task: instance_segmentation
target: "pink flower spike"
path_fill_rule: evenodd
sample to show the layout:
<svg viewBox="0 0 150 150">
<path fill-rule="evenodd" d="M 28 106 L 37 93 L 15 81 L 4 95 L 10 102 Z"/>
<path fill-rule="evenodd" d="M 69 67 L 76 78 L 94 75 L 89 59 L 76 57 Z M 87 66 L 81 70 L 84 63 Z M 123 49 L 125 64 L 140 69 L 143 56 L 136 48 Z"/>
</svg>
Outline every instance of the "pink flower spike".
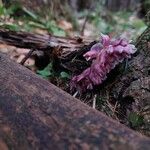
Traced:
<svg viewBox="0 0 150 150">
<path fill-rule="evenodd" d="M 92 63 L 90 67 L 89 67 L 85 70 L 79 75 L 73 77 L 70 84 L 71 88 L 72 89 L 76 89 L 83 92 L 88 89 L 92 90 L 95 85 L 100 85 L 107 77 L 107 73 L 108 73 L 117 65 L 125 59 L 130 58 L 132 54 L 136 53 L 136 49 L 134 45 L 129 43 L 126 39 L 119 39 L 113 40 L 107 35 L 103 35 L 102 33 L 102 41 L 92 46 L 92 48 L 88 52 L 83 55 L 86 59 L 87 60 L 92 60 Z"/>
<path fill-rule="evenodd" d="M 83 55 L 87 61 L 91 60 L 96 58 L 97 54 L 100 52 L 103 47 L 101 43 L 97 43 L 91 47 L 91 50 Z"/>
<path fill-rule="evenodd" d="M 107 51 L 107 52 L 111 54 L 112 52 L 113 54 L 113 46 L 111 45 L 109 45 Z"/>
<path fill-rule="evenodd" d="M 110 42 L 110 37 L 107 35 L 105 35 L 101 33 L 101 42 L 103 45 L 104 46 L 108 46 Z"/>
</svg>

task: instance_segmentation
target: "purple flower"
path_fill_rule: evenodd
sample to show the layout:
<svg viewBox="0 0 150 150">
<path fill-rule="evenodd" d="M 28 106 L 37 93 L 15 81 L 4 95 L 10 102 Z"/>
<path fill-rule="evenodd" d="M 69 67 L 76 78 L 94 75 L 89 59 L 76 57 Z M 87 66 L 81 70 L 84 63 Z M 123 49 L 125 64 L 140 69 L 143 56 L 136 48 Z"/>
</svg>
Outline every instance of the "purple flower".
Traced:
<svg viewBox="0 0 150 150">
<path fill-rule="evenodd" d="M 109 39 L 111 38 L 107 35 L 103 35 L 102 33 L 100 42 L 92 46 L 92 48 L 88 52 L 83 55 L 87 61 L 92 60 L 92 63 L 90 67 L 85 70 L 79 75 L 73 77 L 71 81 L 71 89 L 76 89 L 80 91 L 84 91 L 88 89 L 93 89 L 94 86 L 97 85 L 101 84 L 107 77 L 106 75 L 119 63 L 123 61 L 126 58 L 130 58 L 132 54 L 136 52 L 136 49 L 134 45 L 129 43 L 126 39 L 116 39 L 118 40 Z"/>
</svg>

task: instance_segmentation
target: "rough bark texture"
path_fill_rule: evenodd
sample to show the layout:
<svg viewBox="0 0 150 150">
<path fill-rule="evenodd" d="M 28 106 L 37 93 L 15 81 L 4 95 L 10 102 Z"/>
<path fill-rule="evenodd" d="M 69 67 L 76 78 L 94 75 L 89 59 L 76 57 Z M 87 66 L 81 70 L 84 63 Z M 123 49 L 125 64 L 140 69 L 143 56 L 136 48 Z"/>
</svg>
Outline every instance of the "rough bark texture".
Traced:
<svg viewBox="0 0 150 150">
<path fill-rule="evenodd" d="M 0 43 L 16 46 L 16 47 L 32 49 L 44 51 L 50 51 L 51 54 L 53 49 L 55 52 L 53 53 L 59 53 L 58 56 L 63 57 L 68 57 L 69 54 L 73 52 L 73 53 L 78 51 L 85 46 L 89 45 L 92 41 L 89 39 L 87 39 L 79 37 L 70 38 L 64 37 L 60 37 L 51 35 L 33 34 L 35 33 L 19 32 L 11 31 L 4 29 L 0 29 Z"/>
<path fill-rule="evenodd" d="M 2 1 L 6 4 L 10 3 L 12 4 L 17 2 L 24 6 L 28 8 L 31 8 L 31 10 L 36 10 L 40 11 L 41 9 L 45 8 L 51 12 L 49 8 L 52 8 L 55 12 L 58 8 L 62 10 L 58 10 L 63 12 L 64 4 L 72 7 L 74 10 L 79 11 L 79 10 L 88 9 L 92 7 L 92 8 L 96 8 L 98 4 L 99 5 L 104 5 L 110 10 L 116 11 L 121 10 L 135 10 L 135 8 L 137 8 L 140 2 L 140 0 L 106 0 L 96 0 L 92 1 L 90 0 L 86 0 L 86 3 L 85 0 L 63 0 L 65 1 L 57 0 L 54 1 L 50 0 L 16 0 L 4 0 Z M 148 0 L 142 0 L 141 4 L 142 3 L 145 3 L 146 6 L 147 2 L 148 4 Z"/>
<path fill-rule="evenodd" d="M 149 136 L 150 136 L 150 27 L 148 27 L 142 35 L 138 38 L 136 46 L 138 50 L 135 56 L 129 61 L 127 65 L 127 69 L 123 71 L 121 76 L 117 78 L 117 81 L 112 84 L 111 88 L 109 87 L 110 88 L 105 90 L 109 90 L 111 94 L 109 95 L 114 95 L 114 97 L 123 103 L 127 103 L 130 98 L 134 101 L 133 102 L 130 108 L 129 112 L 136 112 L 140 114 L 140 115 L 144 117 L 144 124 L 141 128 L 137 129 Z M 123 114 L 128 116 L 127 111 L 128 111 L 126 106 L 126 112 L 127 113 Z"/>
<path fill-rule="evenodd" d="M 2 54 L 0 54 L 0 125 L 0 147 L 4 150 L 13 149 L 17 150 L 30 149 L 77 149 L 98 149 L 100 148 L 105 150 L 110 149 L 120 149 L 124 150 L 129 149 L 142 150 L 148 150 L 150 146 L 150 140 L 143 136 L 138 134 L 131 130 L 125 127 L 119 123 L 112 120 L 105 116 L 101 113 L 87 106 L 63 91 L 46 81 L 37 76 L 27 69 L 20 65 L 15 63 L 7 58 Z"/>
<path fill-rule="evenodd" d="M 105 6 L 110 10 L 114 11 L 125 10 L 134 10 L 138 7 L 140 0 L 106 0 Z"/>
<path fill-rule="evenodd" d="M 92 41 L 91 39 L 88 39 L 81 37 L 68 38 L 64 37 L 59 37 L 51 35 L 45 35 L 22 32 L 19 32 L 11 31 L 3 29 L 0 29 L 0 43 L 11 45 L 22 48 L 34 49 L 36 51 L 40 50 L 41 51 L 42 51 L 52 59 L 56 62 L 56 67 L 59 68 L 60 66 L 64 68 L 73 72 L 77 72 L 82 69 L 86 68 L 89 63 L 84 60 L 86 59 L 83 59 L 83 54 L 89 50 L 93 44 L 95 44 L 96 41 Z"/>
<path fill-rule="evenodd" d="M 56 10 L 58 8 L 64 8 L 64 4 L 67 4 L 71 6 L 72 8 L 73 6 L 73 9 L 77 11 L 77 10 L 82 9 L 89 8 L 91 4 L 92 6 L 93 2 L 89 0 L 86 1 L 86 4 L 84 0 L 63 0 L 65 1 L 57 0 L 54 1 L 50 0 L 31 0 L 33 1 L 29 0 L 4 0 L 2 1 L 6 4 L 13 4 L 17 2 L 18 3 L 19 3 L 24 6 L 28 8 L 31 8 L 33 10 L 39 10 L 44 8 L 44 7 L 48 8 L 46 9 L 53 8 L 53 10 Z M 95 2 L 97 2 L 100 0 L 95 0 Z"/>
</svg>

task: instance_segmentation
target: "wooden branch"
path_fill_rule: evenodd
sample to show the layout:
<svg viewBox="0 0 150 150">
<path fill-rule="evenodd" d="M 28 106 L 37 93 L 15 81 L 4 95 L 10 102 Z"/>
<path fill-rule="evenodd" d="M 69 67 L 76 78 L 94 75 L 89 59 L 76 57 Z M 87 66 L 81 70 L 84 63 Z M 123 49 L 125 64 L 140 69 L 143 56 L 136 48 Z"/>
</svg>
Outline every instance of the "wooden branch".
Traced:
<svg viewBox="0 0 150 150">
<path fill-rule="evenodd" d="M 35 50 L 33 49 L 32 48 L 22 60 L 20 63 L 21 65 L 25 65 L 24 64 L 26 61 L 32 54 Z"/>
<path fill-rule="evenodd" d="M 85 46 L 89 45 L 92 41 L 91 40 L 78 37 L 72 38 L 61 37 L 49 35 L 36 34 L 32 33 L 22 32 L 11 31 L 4 29 L 0 29 L 0 43 L 3 43 L 21 48 L 35 49 L 43 51 L 50 51 L 51 54 L 53 49 L 54 50 L 56 51 L 53 53 L 57 53 L 59 57 L 64 58 L 62 57 L 67 57 L 71 53 L 77 51 L 78 51 Z"/>
<path fill-rule="evenodd" d="M 80 70 L 84 70 L 84 68 L 87 68 L 88 64 L 82 56 L 86 52 L 97 42 L 92 40 L 79 37 L 71 38 L 61 37 L 49 35 L 36 34 L 32 33 L 22 32 L 11 31 L 4 29 L 0 29 L 0 43 L 18 47 L 21 48 L 25 48 L 43 51 L 47 55 L 52 59 L 53 59 L 53 63 L 56 63 L 56 67 L 59 68 L 64 68 L 72 72 L 73 73 L 77 72 L 76 73 Z M 22 65 L 30 55 L 30 52 L 24 59 Z"/>
<path fill-rule="evenodd" d="M 112 149 L 119 149 L 124 150 L 129 149 L 142 150 L 148 150 L 150 146 L 150 140 L 144 136 L 140 135 L 129 129 L 117 122 L 112 120 L 101 113 L 89 107 L 53 85 L 45 80 L 42 79 L 33 73 L 29 70 L 20 65 L 15 63 L 7 58 L 4 54 L 0 54 L 0 124 L 0 147 L 3 149 L 13 149 L 17 150 L 24 149 L 45 149 L 43 150 L 54 149 L 60 150 L 67 149 L 101 149 L 105 150 Z"/>
</svg>

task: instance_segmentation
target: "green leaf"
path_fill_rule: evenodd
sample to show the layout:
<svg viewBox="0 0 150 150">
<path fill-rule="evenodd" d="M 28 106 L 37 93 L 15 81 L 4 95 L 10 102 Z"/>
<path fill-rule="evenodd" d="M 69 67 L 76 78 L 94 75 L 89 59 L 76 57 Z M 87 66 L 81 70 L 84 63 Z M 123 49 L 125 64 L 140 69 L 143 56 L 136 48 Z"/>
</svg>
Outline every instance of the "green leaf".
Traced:
<svg viewBox="0 0 150 150">
<path fill-rule="evenodd" d="M 130 112 L 128 119 L 132 126 L 133 127 L 138 127 L 142 125 L 143 123 L 143 117 L 137 114 L 136 112 L 132 112 L 131 114 Z"/>
<path fill-rule="evenodd" d="M 63 78 L 70 79 L 70 75 L 66 72 L 61 72 L 60 74 L 61 78 Z"/>
<path fill-rule="evenodd" d="M 14 15 L 17 11 L 22 9 L 20 4 L 18 3 L 14 4 L 16 5 L 12 5 L 8 8 L 7 9 L 5 13 L 7 15 Z"/>
<path fill-rule="evenodd" d="M 6 10 L 5 9 L 3 6 L 0 6 L 0 15 L 4 15 Z"/>
<path fill-rule="evenodd" d="M 22 9 L 26 14 L 32 18 L 32 19 L 37 20 L 38 18 L 35 14 L 24 7 Z"/>
<path fill-rule="evenodd" d="M 58 36 L 66 36 L 66 32 L 62 29 L 57 26 L 55 21 L 53 19 L 52 21 L 48 21 L 44 23 L 45 27 L 48 31 L 53 33 L 53 35 Z"/>
<path fill-rule="evenodd" d="M 46 28 L 43 24 L 31 21 L 27 23 L 29 24 L 28 25 L 32 26 L 33 27 L 44 29 L 46 29 Z"/>
<path fill-rule="evenodd" d="M 50 71 L 44 70 L 40 70 L 42 71 L 38 70 L 37 73 L 42 76 L 45 77 L 47 77 L 51 75 Z"/>
<path fill-rule="evenodd" d="M 51 27 L 51 29 L 50 29 L 53 33 L 55 36 L 66 36 L 66 35 L 65 31 L 57 27 Z"/>
<path fill-rule="evenodd" d="M 132 23 L 131 21 L 132 26 L 136 28 L 137 29 L 139 29 L 146 26 L 144 22 L 142 20 L 138 19 L 134 20 Z"/>
<path fill-rule="evenodd" d="M 49 65 L 42 70 L 37 70 L 37 74 L 38 74 L 43 77 L 46 78 L 50 77 L 52 74 L 52 63 L 49 63 L 51 64 L 47 64 Z"/>
<path fill-rule="evenodd" d="M 2 24 L 4 25 L 0 25 L 3 27 L 10 30 L 15 31 L 19 31 L 20 29 L 18 25 L 16 24 Z"/>
</svg>

